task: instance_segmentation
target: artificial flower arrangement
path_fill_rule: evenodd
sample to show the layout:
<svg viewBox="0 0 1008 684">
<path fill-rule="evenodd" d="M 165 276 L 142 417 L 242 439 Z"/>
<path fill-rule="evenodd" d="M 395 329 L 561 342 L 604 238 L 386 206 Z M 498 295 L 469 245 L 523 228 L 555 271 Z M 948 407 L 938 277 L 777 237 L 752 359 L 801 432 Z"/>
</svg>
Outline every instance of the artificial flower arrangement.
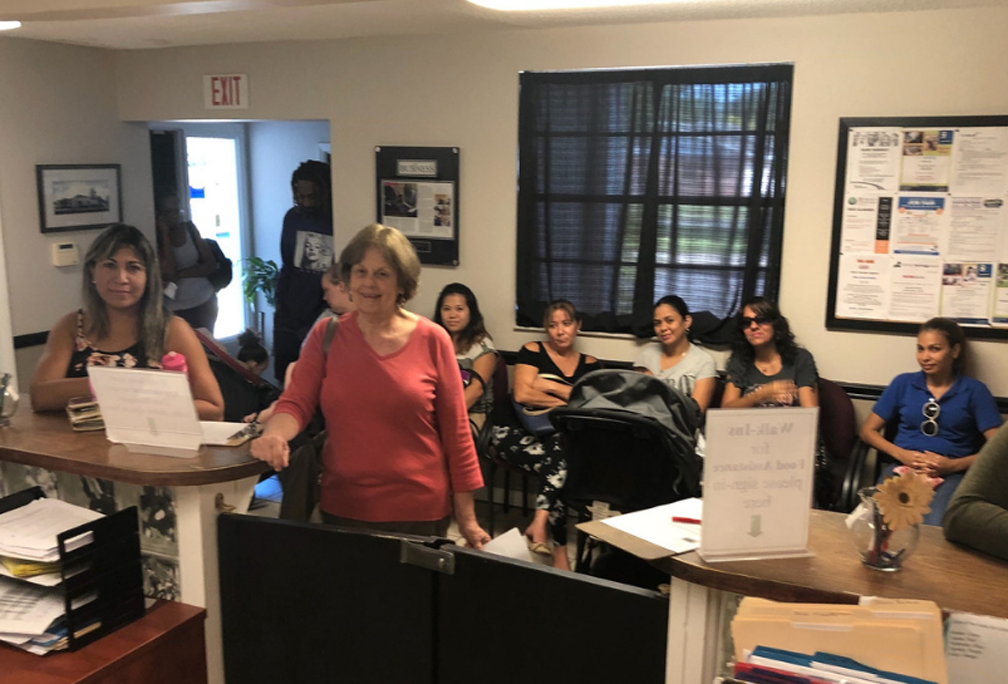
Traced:
<svg viewBox="0 0 1008 684">
<path fill-rule="evenodd" d="M 916 545 L 918 526 L 929 511 L 935 488 L 942 482 L 942 478 L 930 478 L 905 466 L 895 468 L 895 475 L 888 478 L 879 486 L 868 489 L 862 498 L 870 513 L 870 525 L 873 531 L 867 549 L 862 552 L 862 560 L 867 566 L 884 570 L 897 570 Z M 894 534 L 910 530 L 910 535 L 901 535 L 900 540 L 894 539 Z"/>
<path fill-rule="evenodd" d="M 907 466 L 900 466 L 894 469 L 895 476 L 890 477 L 885 480 L 873 497 L 886 524 L 893 532 L 923 522 L 923 518 L 930 510 L 930 504 L 934 495 L 934 489 L 943 482 L 943 478 L 932 478 L 919 473 Z"/>
</svg>

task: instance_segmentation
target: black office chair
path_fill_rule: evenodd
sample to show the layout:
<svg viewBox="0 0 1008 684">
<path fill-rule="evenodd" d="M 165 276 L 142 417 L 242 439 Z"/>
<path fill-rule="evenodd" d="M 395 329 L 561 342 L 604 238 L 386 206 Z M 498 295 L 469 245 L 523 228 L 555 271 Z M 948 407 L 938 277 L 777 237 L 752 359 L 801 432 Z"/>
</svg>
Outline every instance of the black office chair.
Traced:
<svg viewBox="0 0 1008 684">
<path fill-rule="evenodd" d="M 849 497 L 844 490 L 844 485 L 857 438 L 857 425 L 853 403 L 844 389 L 836 383 L 824 378 L 818 378 L 818 394 L 820 410 L 819 421 L 819 432 L 829 458 L 829 472 L 825 474 L 816 469 L 816 498 L 820 508 L 845 512 L 849 512 Z M 825 483 L 818 480 L 822 477 L 826 477 Z"/>
<path fill-rule="evenodd" d="M 886 454 L 879 452 L 858 437 L 851 453 L 851 457 L 844 475 L 839 502 L 836 510 L 847 512 L 853 511 L 860 502 L 858 494 L 859 489 L 875 484 L 880 477 L 884 468 L 888 465 L 897 461 Z M 885 438 L 891 442 L 895 440 L 898 429 L 898 421 L 894 420 L 886 425 L 883 431 Z"/>
<path fill-rule="evenodd" d="M 502 510 L 506 515 L 510 509 L 510 487 L 512 474 L 521 478 L 522 490 L 522 513 L 527 517 L 530 512 L 528 501 L 528 473 L 500 457 L 492 441 L 493 425 L 512 422 L 509 413 L 513 413 L 513 407 L 510 399 L 507 363 L 502 356 L 498 356 L 493 376 L 493 408 L 484 425 L 475 438 L 477 453 L 484 461 L 488 503 L 488 531 L 492 536 L 495 532 L 494 483 L 498 469 L 504 472 Z"/>
<path fill-rule="evenodd" d="M 551 411 L 551 420 L 563 436 L 568 470 L 563 492 L 565 503 L 577 511 L 579 521 L 587 520 L 589 507 L 596 501 L 608 503 L 611 508 L 623 513 L 644 509 L 699 495 L 702 464 L 695 452 L 694 437 L 698 420 L 695 402 L 654 378 L 630 371 L 604 370 L 588 374 L 573 388 L 569 405 Z M 590 568 L 590 549 L 585 535 L 579 533 L 577 545 L 577 571 L 588 572 Z"/>
</svg>

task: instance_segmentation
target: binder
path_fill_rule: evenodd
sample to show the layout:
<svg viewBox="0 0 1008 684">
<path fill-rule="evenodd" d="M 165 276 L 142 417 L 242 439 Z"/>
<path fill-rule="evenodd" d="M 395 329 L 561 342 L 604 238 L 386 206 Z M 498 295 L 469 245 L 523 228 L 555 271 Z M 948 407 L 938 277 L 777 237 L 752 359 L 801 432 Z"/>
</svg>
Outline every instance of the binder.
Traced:
<svg viewBox="0 0 1008 684">
<path fill-rule="evenodd" d="M 67 627 L 67 650 L 74 651 L 143 616 L 145 612 L 137 510 L 134 506 L 57 534 L 62 582 L 57 588 L 62 592 L 65 609 L 64 619 Z M 18 508 L 45 496 L 39 486 L 0 499 L 0 514 Z M 92 535 L 89 542 L 73 550 L 68 550 L 71 541 L 88 534 Z"/>
</svg>

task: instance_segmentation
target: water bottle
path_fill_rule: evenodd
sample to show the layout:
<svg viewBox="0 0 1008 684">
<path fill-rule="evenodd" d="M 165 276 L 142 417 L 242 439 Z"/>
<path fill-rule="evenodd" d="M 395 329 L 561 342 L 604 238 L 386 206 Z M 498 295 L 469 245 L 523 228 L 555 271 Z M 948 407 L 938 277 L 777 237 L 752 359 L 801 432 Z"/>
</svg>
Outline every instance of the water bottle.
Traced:
<svg viewBox="0 0 1008 684">
<path fill-rule="evenodd" d="M 168 351 L 161 360 L 162 370 L 175 371 L 185 373 L 188 371 L 187 364 L 185 357 L 181 354 L 173 351 Z"/>
</svg>

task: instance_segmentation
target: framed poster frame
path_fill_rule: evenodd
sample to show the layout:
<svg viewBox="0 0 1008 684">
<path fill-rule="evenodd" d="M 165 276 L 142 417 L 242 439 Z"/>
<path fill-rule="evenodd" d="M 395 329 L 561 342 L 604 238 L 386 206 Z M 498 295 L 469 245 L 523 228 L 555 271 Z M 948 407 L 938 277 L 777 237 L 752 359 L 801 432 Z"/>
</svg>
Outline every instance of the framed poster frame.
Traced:
<svg viewBox="0 0 1008 684">
<path fill-rule="evenodd" d="M 64 232 L 103 228 L 110 224 L 122 222 L 121 169 L 120 164 L 47 164 L 36 166 L 36 175 L 39 209 L 40 229 L 42 233 Z"/>
<path fill-rule="evenodd" d="M 409 147 L 379 146 L 375 148 L 376 160 L 376 216 L 379 223 L 395 227 L 402 231 L 414 246 L 422 264 L 458 267 L 459 263 L 459 192 L 460 150 L 456 147 Z"/>
<path fill-rule="evenodd" d="M 1008 116 L 938 116 L 930 117 L 852 117 L 840 118 L 826 318 L 828 330 L 915 335 L 921 323 L 937 315 L 957 320 L 972 339 L 1008 340 L 1008 320 L 1003 311 L 1008 305 Z M 987 290 L 987 302 L 986 317 L 961 315 L 951 286 L 961 284 L 983 264 L 980 281 Z M 966 240 L 957 243 L 952 223 L 955 215 L 968 216 L 970 201 L 997 214 L 996 221 L 977 220 Z M 922 292 L 899 291 L 908 302 L 898 314 L 893 293 L 905 286 L 892 269 L 904 266 L 917 268 L 927 273 Z M 925 237 L 914 247 L 905 236 L 913 232 L 908 223 L 919 215 L 923 228 L 916 233 Z M 984 258 L 961 259 L 954 251 L 980 253 L 984 240 L 995 243 Z M 979 169 L 967 183 L 963 170 L 974 156 Z M 990 191 L 974 196 L 965 187 L 986 185 Z M 981 151 L 976 139 L 986 136 L 996 143 Z M 966 135 L 973 139 L 971 152 L 964 152 Z M 934 307 L 922 304 L 922 295 L 933 299 Z M 874 160 L 870 156 L 869 143 L 876 148 Z M 858 218 L 859 206 L 866 207 Z M 851 313 L 860 305 L 863 311 Z M 862 150 L 853 154 L 860 143 Z"/>
</svg>

